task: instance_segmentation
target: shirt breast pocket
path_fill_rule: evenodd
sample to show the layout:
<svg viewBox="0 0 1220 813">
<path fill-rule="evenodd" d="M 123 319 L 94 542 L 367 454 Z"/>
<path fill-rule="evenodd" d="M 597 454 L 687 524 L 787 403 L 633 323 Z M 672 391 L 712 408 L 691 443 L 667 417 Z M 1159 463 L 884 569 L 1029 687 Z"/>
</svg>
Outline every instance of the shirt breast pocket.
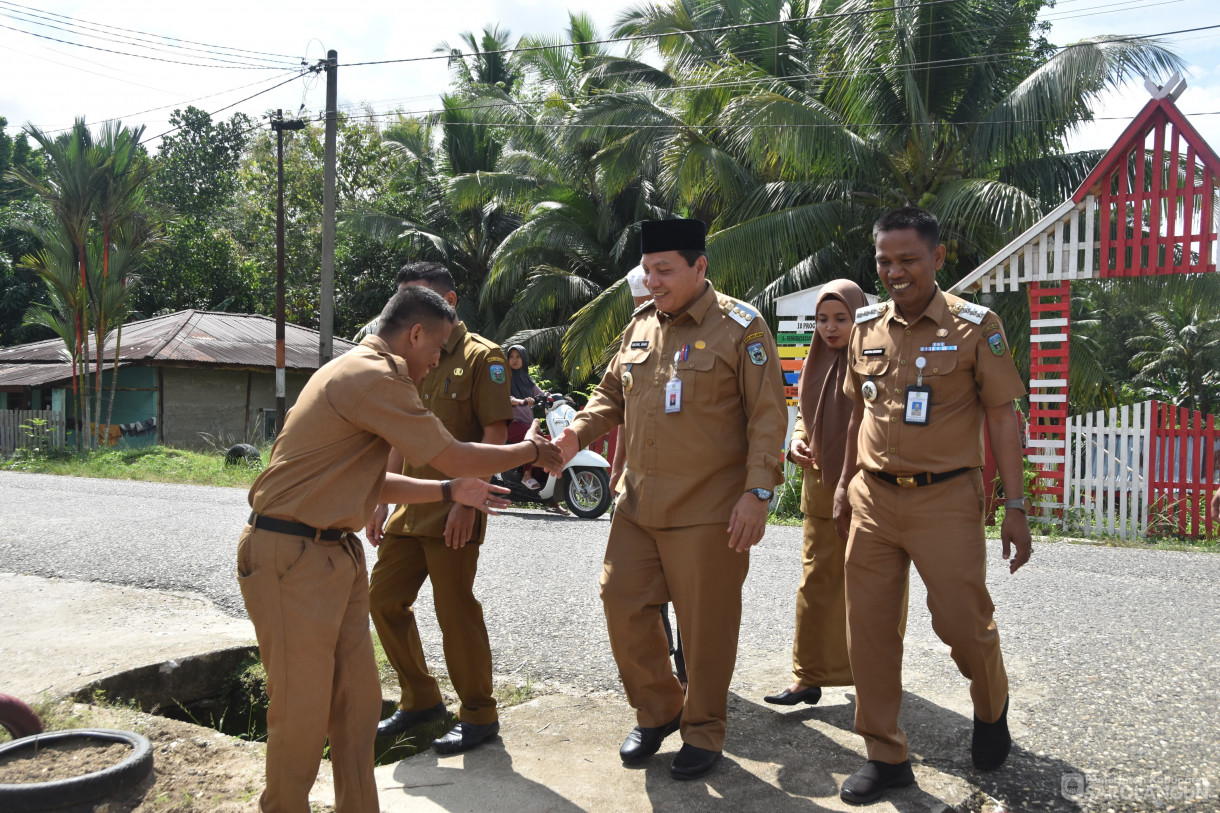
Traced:
<svg viewBox="0 0 1220 813">
<path fill-rule="evenodd" d="M 852 370 L 860 380 L 858 385 L 862 389 L 865 383 L 871 381 L 877 390 L 877 398 L 883 398 L 887 390 L 887 384 L 885 377 L 890 367 L 890 359 L 884 356 L 865 356 L 857 359 L 852 363 Z M 877 400 L 865 398 L 866 401 Z"/>
<path fill-rule="evenodd" d="M 934 353 L 926 355 L 926 363 L 922 373 L 925 378 L 945 376 L 955 371 L 958 365 L 958 359 L 956 354 L 942 353 Z"/>
<path fill-rule="evenodd" d="M 682 397 L 684 402 L 688 402 L 697 397 L 704 400 L 714 400 L 717 396 L 715 374 L 717 357 L 711 350 L 696 351 L 686 360 L 675 363 L 675 373 L 682 382 Z"/>
<path fill-rule="evenodd" d="M 432 411 L 448 425 L 448 419 L 461 418 L 470 414 L 473 383 L 469 372 L 465 375 L 459 377 L 455 376 L 450 378 L 448 384 L 434 395 L 435 400 L 432 406 Z"/>
<path fill-rule="evenodd" d="M 630 398 L 637 397 L 646 390 L 650 388 L 652 383 L 653 366 L 651 362 L 652 349 L 629 349 L 622 353 L 621 381 L 625 397 Z"/>
</svg>

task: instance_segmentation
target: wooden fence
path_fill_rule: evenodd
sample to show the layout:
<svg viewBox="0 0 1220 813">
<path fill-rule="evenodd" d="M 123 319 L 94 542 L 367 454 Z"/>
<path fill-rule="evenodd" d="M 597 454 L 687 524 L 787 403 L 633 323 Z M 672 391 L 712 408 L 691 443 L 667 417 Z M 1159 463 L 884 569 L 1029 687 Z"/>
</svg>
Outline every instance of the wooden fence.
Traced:
<svg viewBox="0 0 1220 813">
<path fill-rule="evenodd" d="M 1215 416 L 1153 401 L 1151 432 L 1150 503 L 1153 520 L 1152 533 L 1191 537 L 1214 535 L 1219 518 L 1213 514 L 1210 498 L 1216 490 L 1217 459 L 1220 435 L 1217 430 Z"/>
<path fill-rule="evenodd" d="M 1215 536 L 1220 529 L 1220 519 L 1212 509 L 1211 498 L 1218 488 L 1220 436 L 1214 416 L 1153 401 L 1068 418 L 1068 463 L 1065 481 L 1065 522 L 1087 532 L 1123 537 L 1154 535 L 1189 537 Z"/>
<path fill-rule="evenodd" d="M 0 410 L 0 453 L 9 454 L 18 448 L 63 448 L 65 444 L 65 422 L 62 412 L 47 410 Z"/>
<path fill-rule="evenodd" d="M 1149 429 L 1154 402 L 1144 403 L 1068 417 L 1067 462 L 1064 492 L 1066 521 L 1086 532 L 1127 538 L 1148 533 Z"/>
</svg>

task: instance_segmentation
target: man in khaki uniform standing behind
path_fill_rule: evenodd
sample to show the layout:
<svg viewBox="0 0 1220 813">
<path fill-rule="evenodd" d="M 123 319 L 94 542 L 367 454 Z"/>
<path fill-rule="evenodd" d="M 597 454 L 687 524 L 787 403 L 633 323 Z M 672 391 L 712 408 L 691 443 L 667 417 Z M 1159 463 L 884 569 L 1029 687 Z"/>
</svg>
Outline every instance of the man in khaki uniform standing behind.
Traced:
<svg viewBox="0 0 1220 813">
<path fill-rule="evenodd" d="M 523 443 L 498 447 L 457 442 L 419 401 L 414 383 L 436 364 L 456 318 L 446 301 L 424 288 L 395 294 L 382 312 L 377 334 L 315 372 L 303 389 L 273 447 L 270 463 L 249 491 L 252 513 L 237 548 L 237 574 L 243 599 L 256 632 L 269 694 L 266 785 L 259 804 L 264 813 L 309 813 L 308 793 L 317 775 L 325 740 L 330 740 L 337 813 L 375 813 L 379 810 L 373 771 L 373 743 L 380 706 L 380 689 L 369 629 L 368 581 L 362 544 L 353 532 L 363 527 L 378 502 L 457 501 L 487 509 L 505 505 L 479 480 L 428 482 L 386 473 L 384 464 L 392 444 L 414 465 L 428 463 L 449 474 L 485 475 L 530 461 L 556 472 L 561 467 L 557 448 L 533 435 Z"/>
<path fill-rule="evenodd" d="M 464 505 L 400 504 L 382 533 L 388 506 L 381 504 L 365 531 L 371 545 L 380 546 L 370 585 L 371 614 L 382 645 L 399 678 L 402 696 L 399 708 L 378 726 L 378 736 L 395 736 L 420 723 L 442 718 L 446 712 L 435 677 L 429 674 L 412 607 L 425 580 L 430 578 L 449 677 L 460 699 L 459 725 L 432 745 L 443 754 L 466 750 L 495 735 L 499 727 L 492 683 L 492 657 L 482 609 L 472 590 L 486 525 L 482 514 Z M 507 437 L 507 423 L 512 419 L 506 357 L 498 345 L 470 331 L 459 321 L 450 335 L 437 365 L 418 386 L 425 407 L 431 410 L 457 440 L 502 445 Z M 440 263 L 418 262 L 406 265 L 397 277 L 400 286 L 424 286 L 442 296 L 455 309 L 458 300 L 451 273 Z M 440 479 L 443 475 L 431 466 L 413 466 L 392 449 L 386 471 L 424 479 Z"/>
<path fill-rule="evenodd" d="M 913 562 L 926 586 L 932 626 L 969 682 L 975 712 L 971 759 L 978 770 L 993 770 L 1004 762 L 1012 745 L 1007 725 L 1008 686 L 992 604 L 985 582 L 987 550 L 983 525 L 984 493 L 982 478 L 984 421 L 1007 499 L 1002 532 L 1003 553 L 1014 573 L 1030 558 L 1031 544 L 1023 493 L 1022 452 L 1013 401 L 1026 392 L 1010 354 L 999 318 L 986 308 L 940 291 L 935 276 L 946 256 L 934 215 L 910 206 L 889 212 L 873 226 L 878 275 L 893 301 L 858 309 L 847 352 L 850 366 L 842 389 L 856 401 L 849 427 L 844 469 L 835 496 L 834 517 L 842 534 L 850 527 L 845 568 L 850 665 L 857 691 L 855 729 L 866 741 L 868 762 L 844 782 L 840 796 L 847 802 L 862 804 L 878 799 L 886 789 L 913 783 L 905 733 L 897 726 L 901 701 L 902 625 L 909 565 Z"/>
<path fill-rule="evenodd" d="M 666 220 L 641 223 L 642 263 L 652 301 L 638 308 L 626 329 L 620 348 L 590 400 L 557 442 L 567 460 L 581 447 L 622 423 L 626 457 L 623 486 L 612 522 L 600 585 L 612 650 L 638 723 L 619 751 L 624 763 L 637 763 L 655 754 L 665 737 L 680 727 L 684 744 L 670 767 L 674 779 L 693 779 L 710 771 L 720 756 L 725 739 L 728 688 L 734 668 L 741 613 L 741 589 L 748 570 L 748 550 L 762 538 L 772 489 L 782 480 L 780 460 L 787 418 L 777 350 L 765 321 L 750 306 L 720 294 L 706 281 L 705 224 L 696 220 Z M 689 682 L 686 697 L 672 670 L 659 607 L 673 601 L 681 633 Z"/>
</svg>

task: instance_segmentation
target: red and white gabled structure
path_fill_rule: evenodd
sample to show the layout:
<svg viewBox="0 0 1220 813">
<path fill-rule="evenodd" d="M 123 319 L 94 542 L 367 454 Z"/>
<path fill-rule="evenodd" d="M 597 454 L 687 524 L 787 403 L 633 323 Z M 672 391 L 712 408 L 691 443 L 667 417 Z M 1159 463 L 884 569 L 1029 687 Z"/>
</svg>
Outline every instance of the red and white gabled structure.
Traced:
<svg viewBox="0 0 1220 813">
<path fill-rule="evenodd" d="M 1186 85 L 1176 75 L 1163 89 L 1147 83 L 1154 95 L 1069 200 L 1061 204 L 950 289 L 952 293 L 1028 290 L 1031 316 L 1031 365 L 1029 447 L 1025 452 L 1040 470 L 1033 497 L 1039 508 L 1053 510 L 1063 507 L 1067 441 L 1070 285 L 1072 280 L 1217 271 L 1219 219 L 1216 181 L 1220 171 L 1220 159 L 1173 103 Z"/>
</svg>

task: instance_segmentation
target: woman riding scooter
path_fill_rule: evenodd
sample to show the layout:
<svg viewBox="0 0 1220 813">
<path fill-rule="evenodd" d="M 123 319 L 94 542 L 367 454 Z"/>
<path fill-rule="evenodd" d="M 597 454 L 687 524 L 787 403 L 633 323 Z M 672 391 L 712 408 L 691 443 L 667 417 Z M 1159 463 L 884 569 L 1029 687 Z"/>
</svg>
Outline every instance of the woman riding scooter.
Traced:
<svg viewBox="0 0 1220 813">
<path fill-rule="evenodd" d="M 510 387 L 510 402 L 513 407 L 514 418 L 508 429 L 508 443 L 514 443 L 514 438 L 523 439 L 527 430 L 534 420 L 533 405 L 547 394 L 533 382 L 528 373 L 528 353 L 522 345 L 514 345 L 509 348 L 507 356 L 511 372 Z M 533 475 L 532 466 L 526 465 L 523 472 L 522 484 L 534 491 L 541 489 L 541 484 Z M 566 514 L 570 513 L 555 499 L 546 504 L 546 510 L 555 513 Z"/>
</svg>

